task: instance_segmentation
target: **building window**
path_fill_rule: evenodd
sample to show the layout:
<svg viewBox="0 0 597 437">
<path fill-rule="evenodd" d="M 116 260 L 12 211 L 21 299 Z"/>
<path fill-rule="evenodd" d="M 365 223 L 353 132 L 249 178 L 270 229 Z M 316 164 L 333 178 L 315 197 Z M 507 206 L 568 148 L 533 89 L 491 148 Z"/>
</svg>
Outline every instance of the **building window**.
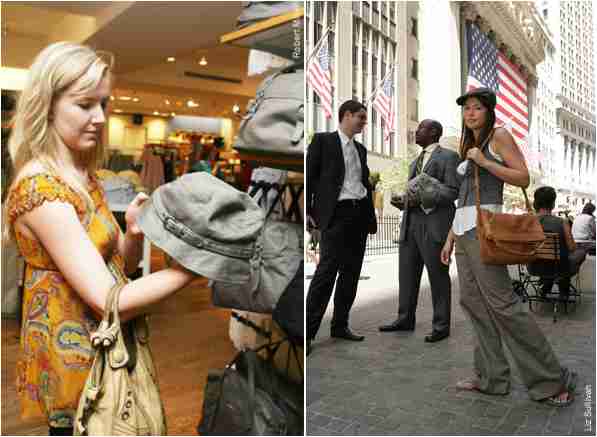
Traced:
<svg viewBox="0 0 597 437">
<path fill-rule="evenodd" d="M 412 78 L 416 80 L 418 80 L 418 60 L 414 58 L 412 58 L 411 77 Z"/>
<path fill-rule="evenodd" d="M 416 18 L 412 18 L 411 21 L 412 21 L 411 26 L 411 35 L 415 37 L 416 38 L 418 38 L 418 21 Z"/>
</svg>

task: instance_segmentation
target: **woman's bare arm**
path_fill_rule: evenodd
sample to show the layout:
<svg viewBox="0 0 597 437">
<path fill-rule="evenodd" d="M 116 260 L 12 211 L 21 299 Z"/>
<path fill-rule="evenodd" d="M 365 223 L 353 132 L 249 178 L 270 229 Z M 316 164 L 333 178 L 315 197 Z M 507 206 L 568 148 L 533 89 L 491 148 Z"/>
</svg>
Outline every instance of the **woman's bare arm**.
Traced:
<svg viewBox="0 0 597 437">
<path fill-rule="evenodd" d="M 101 255 L 90 239 L 80 222 L 73 206 L 65 202 L 55 201 L 45 203 L 22 216 L 19 221 L 29 229 L 42 244 L 68 283 L 96 313 L 103 314 L 107 294 L 114 284 L 114 280 Z M 194 274 L 182 268 L 169 268 L 128 283 L 121 292 L 119 304 L 120 317 L 125 320 L 142 312 L 145 307 L 164 298 L 185 286 L 194 278 Z"/>
<path fill-rule="evenodd" d="M 471 159 L 497 177 L 509 184 L 525 188 L 529 187 L 530 179 L 528 169 L 526 165 L 524 157 L 516 144 L 511 134 L 503 128 L 496 128 L 493 137 L 492 142 L 494 149 L 503 159 L 504 165 L 487 159 L 478 148 L 472 148 L 467 153 L 467 158 Z"/>
</svg>

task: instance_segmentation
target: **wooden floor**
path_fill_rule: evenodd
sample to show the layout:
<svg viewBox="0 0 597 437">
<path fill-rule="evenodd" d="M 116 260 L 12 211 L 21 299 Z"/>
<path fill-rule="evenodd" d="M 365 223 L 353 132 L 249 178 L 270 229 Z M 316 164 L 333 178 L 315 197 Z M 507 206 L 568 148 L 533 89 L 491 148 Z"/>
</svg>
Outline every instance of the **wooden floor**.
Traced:
<svg viewBox="0 0 597 437">
<path fill-rule="evenodd" d="M 229 311 L 216 308 L 211 303 L 211 297 L 205 279 L 197 279 L 184 289 L 152 308 L 150 320 L 151 337 L 150 341 L 158 372 L 160 387 L 166 412 L 169 435 L 197 435 L 196 427 L 200 419 L 203 400 L 203 392 L 208 370 L 212 368 L 222 368 L 233 357 L 235 350 L 229 338 Z M 2 435 L 47 435 L 47 426 L 44 420 L 24 421 L 20 419 L 18 402 L 15 385 L 15 365 L 19 352 L 17 323 L 13 320 L 3 320 L 1 340 L 2 381 L 1 404 L 1 427 Z M 152 255 L 152 271 L 164 264 L 160 252 L 154 251 Z"/>
</svg>

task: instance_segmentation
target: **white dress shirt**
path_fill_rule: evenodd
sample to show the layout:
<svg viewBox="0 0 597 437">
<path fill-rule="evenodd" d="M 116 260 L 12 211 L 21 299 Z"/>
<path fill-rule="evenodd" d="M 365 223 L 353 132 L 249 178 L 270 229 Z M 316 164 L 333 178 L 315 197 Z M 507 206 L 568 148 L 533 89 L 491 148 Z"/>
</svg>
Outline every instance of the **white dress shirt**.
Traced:
<svg viewBox="0 0 597 437">
<path fill-rule="evenodd" d="M 340 138 L 345 167 L 345 175 L 343 184 L 339 196 L 338 200 L 355 199 L 361 199 L 366 197 L 367 193 L 366 189 L 362 182 L 362 171 L 360 159 L 353 139 L 348 137 L 339 128 L 338 133 Z"/>
</svg>

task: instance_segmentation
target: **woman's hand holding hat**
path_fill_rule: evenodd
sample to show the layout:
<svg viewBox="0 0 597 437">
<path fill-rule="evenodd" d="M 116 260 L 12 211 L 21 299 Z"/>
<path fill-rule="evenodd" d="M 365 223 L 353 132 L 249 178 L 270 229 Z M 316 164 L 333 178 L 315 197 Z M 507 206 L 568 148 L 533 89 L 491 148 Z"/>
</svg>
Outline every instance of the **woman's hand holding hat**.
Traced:
<svg viewBox="0 0 597 437">
<path fill-rule="evenodd" d="M 139 236 L 143 235 L 143 234 L 140 228 L 137 224 L 137 218 L 139 214 L 142 209 L 142 205 L 145 201 L 149 199 L 148 195 L 142 192 L 137 194 L 137 195 L 129 205 L 126 211 L 125 216 L 125 220 L 127 224 L 127 232 L 134 236 Z"/>
</svg>

